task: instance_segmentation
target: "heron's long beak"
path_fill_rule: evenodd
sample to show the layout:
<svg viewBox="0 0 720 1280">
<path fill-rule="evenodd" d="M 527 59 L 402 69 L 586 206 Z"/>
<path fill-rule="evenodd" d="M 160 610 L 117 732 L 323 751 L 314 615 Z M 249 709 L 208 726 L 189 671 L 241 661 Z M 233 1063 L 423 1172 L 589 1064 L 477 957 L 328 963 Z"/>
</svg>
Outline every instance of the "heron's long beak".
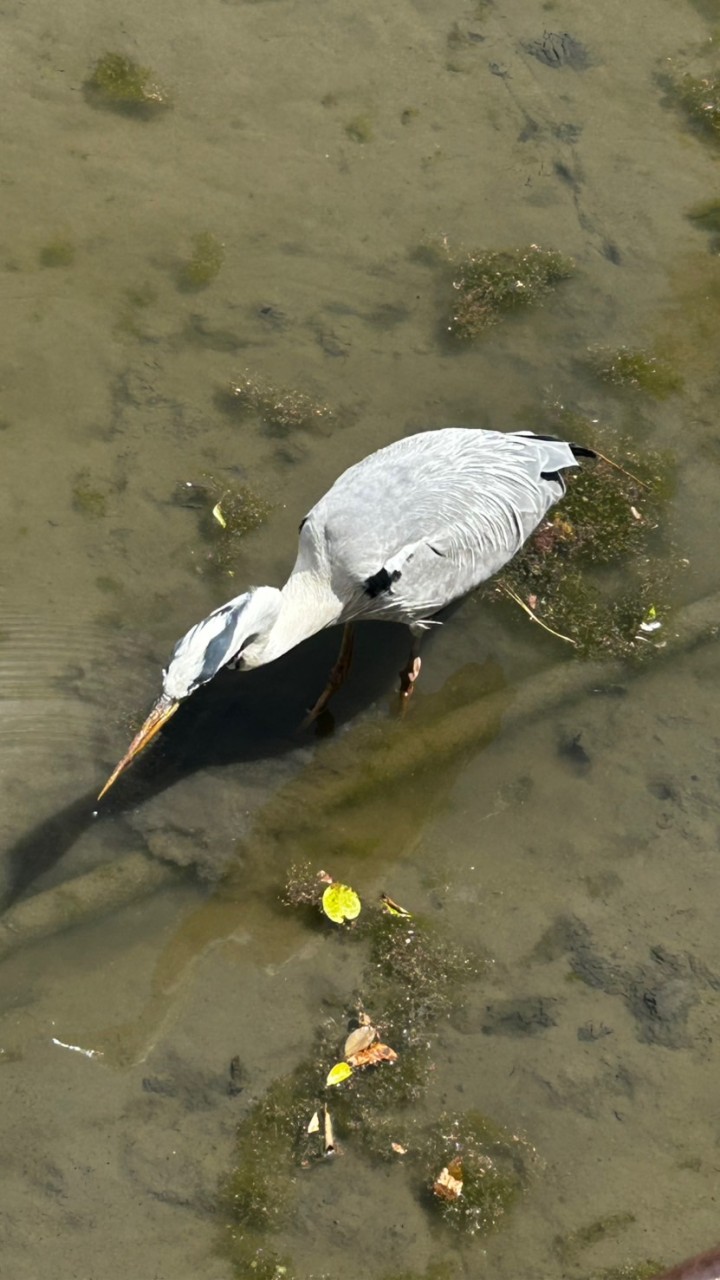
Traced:
<svg viewBox="0 0 720 1280">
<path fill-rule="evenodd" d="M 98 801 L 104 796 L 119 776 L 154 737 L 176 711 L 180 703 L 172 700 L 164 695 L 155 704 L 141 728 L 132 741 L 127 752 L 118 764 L 105 784 L 98 796 Z"/>
</svg>

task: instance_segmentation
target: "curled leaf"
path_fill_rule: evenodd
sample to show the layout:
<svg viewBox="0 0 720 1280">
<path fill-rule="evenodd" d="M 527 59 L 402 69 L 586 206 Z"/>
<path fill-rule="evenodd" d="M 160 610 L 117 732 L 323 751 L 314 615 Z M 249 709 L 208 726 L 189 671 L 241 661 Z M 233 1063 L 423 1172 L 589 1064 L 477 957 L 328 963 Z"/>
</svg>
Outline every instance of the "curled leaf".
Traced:
<svg viewBox="0 0 720 1280">
<path fill-rule="evenodd" d="M 369 1047 L 377 1037 L 377 1030 L 369 1023 L 359 1027 L 351 1032 L 347 1037 L 343 1051 L 345 1059 L 348 1060 L 355 1054 Z"/>
<path fill-rule="evenodd" d="M 325 1156 L 330 1156 L 336 1154 L 337 1150 L 332 1122 L 329 1110 L 326 1105 L 324 1109 L 324 1143 L 323 1152 Z"/>
<path fill-rule="evenodd" d="M 352 1074 L 352 1068 L 348 1063 L 343 1061 L 334 1065 L 328 1074 L 326 1081 L 326 1087 L 338 1085 L 348 1079 Z"/>
<path fill-rule="evenodd" d="M 392 899 L 389 895 L 382 893 L 380 896 L 383 910 L 389 914 L 405 918 L 412 918 L 410 912 Z"/>
<path fill-rule="evenodd" d="M 219 502 L 212 508 L 212 516 L 220 525 L 224 530 L 227 526 L 227 522 L 221 508 L 221 503 Z"/>
<path fill-rule="evenodd" d="M 347 920 L 355 919 L 360 913 L 361 907 L 360 899 L 353 889 L 346 885 L 338 883 L 333 883 L 324 890 L 322 897 L 322 904 L 323 910 L 330 920 L 341 925 Z"/>
</svg>

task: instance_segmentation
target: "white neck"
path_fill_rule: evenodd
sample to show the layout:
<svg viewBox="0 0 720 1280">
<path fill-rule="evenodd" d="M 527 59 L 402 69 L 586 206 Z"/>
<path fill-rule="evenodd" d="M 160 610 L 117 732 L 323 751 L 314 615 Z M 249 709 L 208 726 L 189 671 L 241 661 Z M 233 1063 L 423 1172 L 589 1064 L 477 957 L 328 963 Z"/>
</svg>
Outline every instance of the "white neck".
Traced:
<svg viewBox="0 0 720 1280">
<path fill-rule="evenodd" d="M 273 626 L 267 635 L 244 651 L 245 662 L 248 667 L 264 665 L 278 658 L 312 635 L 338 621 L 342 612 L 342 601 L 335 596 L 324 581 L 312 570 L 294 571 L 280 593 L 281 601 L 279 614 Z"/>
</svg>

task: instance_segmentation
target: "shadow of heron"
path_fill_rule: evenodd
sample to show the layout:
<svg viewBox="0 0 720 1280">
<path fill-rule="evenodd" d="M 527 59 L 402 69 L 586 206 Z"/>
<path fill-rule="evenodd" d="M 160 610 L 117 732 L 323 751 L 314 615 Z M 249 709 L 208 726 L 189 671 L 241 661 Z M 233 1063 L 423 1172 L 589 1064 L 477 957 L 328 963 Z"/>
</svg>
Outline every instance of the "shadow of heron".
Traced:
<svg viewBox="0 0 720 1280">
<path fill-rule="evenodd" d="M 305 731 L 300 728 L 307 710 L 323 687 L 336 656 L 341 632 L 338 628 L 318 634 L 273 663 L 249 673 L 223 672 L 184 703 L 153 745 L 122 776 L 99 805 L 96 798 L 105 774 L 99 769 L 97 789 L 82 795 L 23 834 L 5 854 L 5 881 L 0 898 L 0 907 L 4 910 L 28 892 L 34 882 L 55 868 L 87 830 L 100 822 L 115 821 L 199 771 L 275 759 L 314 744 L 320 736 L 346 724 L 398 686 L 397 673 L 407 658 L 408 634 L 404 626 L 362 624 L 358 627 L 352 671 L 347 682 L 332 701 L 332 714 Z M 151 702 L 156 692 L 152 688 L 147 702 Z M 139 720 L 147 708 L 138 708 Z"/>
</svg>

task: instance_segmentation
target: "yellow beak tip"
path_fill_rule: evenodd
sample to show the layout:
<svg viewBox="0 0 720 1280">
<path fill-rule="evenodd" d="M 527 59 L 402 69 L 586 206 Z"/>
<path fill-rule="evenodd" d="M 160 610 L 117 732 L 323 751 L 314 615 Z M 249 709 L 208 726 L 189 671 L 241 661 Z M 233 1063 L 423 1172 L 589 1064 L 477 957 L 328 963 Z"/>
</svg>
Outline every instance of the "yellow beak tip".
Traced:
<svg viewBox="0 0 720 1280">
<path fill-rule="evenodd" d="M 162 696 L 152 709 L 141 728 L 134 738 L 127 752 L 115 768 L 99 793 L 97 799 L 101 800 L 117 779 L 144 748 L 156 735 L 163 726 L 177 710 L 180 703 L 176 701 L 171 701 Z"/>
</svg>

